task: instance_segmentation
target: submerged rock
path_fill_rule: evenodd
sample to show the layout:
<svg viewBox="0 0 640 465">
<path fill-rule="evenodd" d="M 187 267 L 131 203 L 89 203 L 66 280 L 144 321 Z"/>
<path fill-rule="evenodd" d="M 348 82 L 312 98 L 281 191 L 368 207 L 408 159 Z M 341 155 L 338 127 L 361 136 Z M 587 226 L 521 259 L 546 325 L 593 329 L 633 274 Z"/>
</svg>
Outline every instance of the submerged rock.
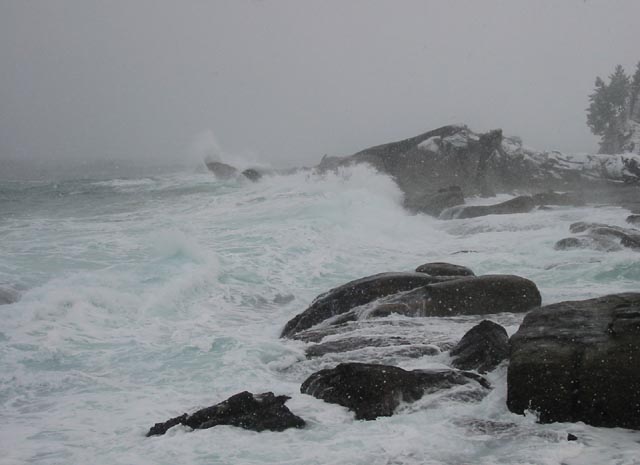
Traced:
<svg viewBox="0 0 640 465">
<path fill-rule="evenodd" d="M 454 357 L 453 366 L 460 369 L 469 370 L 476 370 L 481 373 L 485 373 L 494 369 L 504 360 L 508 358 L 509 354 L 509 339 L 506 330 L 500 325 L 488 320 L 484 320 L 467 332 L 456 346 L 450 351 L 450 355 Z"/>
<path fill-rule="evenodd" d="M 453 207 L 443 211 L 440 215 L 440 219 L 461 219 L 472 218 L 495 214 L 504 214 L 525 213 L 529 212 L 535 208 L 536 204 L 532 197 L 528 196 L 520 196 L 501 203 L 492 205 L 472 206 L 463 206 Z"/>
<path fill-rule="evenodd" d="M 404 203 L 405 208 L 413 212 L 424 213 L 437 217 L 444 210 L 451 207 L 464 204 L 464 196 L 460 186 L 449 186 L 451 187 L 439 189 L 437 193 L 430 193 L 414 196 L 407 196 Z"/>
<path fill-rule="evenodd" d="M 479 389 L 489 389 L 489 383 L 482 377 L 476 374 L 451 370 L 419 370 L 407 371 L 394 366 L 356 363 L 343 363 L 331 369 L 322 370 L 310 376 L 301 386 L 301 392 L 329 402 L 344 406 L 355 412 L 356 419 L 373 420 L 380 416 L 391 416 L 401 401 L 413 402 L 422 398 L 424 394 L 474 382 Z"/>
<path fill-rule="evenodd" d="M 432 345 L 420 344 L 413 340 L 406 338 L 391 335 L 387 336 L 368 337 L 364 336 L 353 336 L 325 342 L 313 345 L 307 348 L 306 355 L 309 358 L 320 357 L 328 354 L 332 354 L 356 351 L 367 348 L 385 348 L 387 353 L 393 351 L 394 355 L 398 355 L 410 358 L 415 358 L 427 355 L 436 355 L 441 351 Z"/>
<path fill-rule="evenodd" d="M 574 193 L 557 193 L 552 191 L 534 194 L 532 197 L 536 204 L 540 206 L 548 205 L 571 206 L 584 206 L 585 202 L 581 195 Z"/>
<path fill-rule="evenodd" d="M 353 281 L 333 289 L 317 297 L 308 309 L 298 315 L 288 322 L 282 332 L 280 337 L 291 337 L 297 333 L 330 318 L 347 312 L 351 309 L 388 295 L 404 291 L 435 282 L 440 282 L 443 278 L 432 277 L 421 273 L 382 273 Z"/>
<path fill-rule="evenodd" d="M 239 172 L 236 168 L 230 165 L 221 162 L 213 161 L 207 161 L 205 164 L 210 171 L 213 172 L 216 177 L 223 180 L 228 179 L 234 178 L 238 176 Z"/>
<path fill-rule="evenodd" d="M 250 168 L 245 170 L 240 173 L 250 180 L 255 182 L 256 181 L 260 180 L 262 177 L 262 173 L 261 173 L 255 169 Z"/>
<path fill-rule="evenodd" d="M 538 411 L 540 422 L 584 422 L 591 425 L 640 429 L 640 293 L 626 293 L 579 301 L 562 302 L 536 309 L 527 314 L 520 328 L 510 339 L 511 354 L 508 372 L 508 409 L 521 415 L 526 410 Z"/>
<path fill-rule="evenodd" d="M 474 272 L 470 269 L 464 266 L 441 262 L 432 262 L 418 266 L 415 271 L 421 273 L 425 273 L 431 276 L 475 276 Z"/>
<path fill-rule="evenodd" d="M 276 431 L 282 431 L 288 428 L 301 428 L 305 426 L 304 420 L 292 413 L 284 404 L 290 398 L 286 396 L 276 396 L 270 392 L 255 395 L 249 392 L 245 391 L 231 397 L 227 400 L 215 405 L 198 411 L 190 415 L 186 414 L 171 419 L 163 423 L 157 423 L 147 432 L 147 437 L 165 434 L 168 429 L 179 424 L 185 425 L 195 429 L 205 429 L 220 425 L 230 425 L 260 432 L 265 430 Z"/>
<path fill-rule="evenodd" d="M 566 238 L 556 243 L 555 247 L 558 251 L 573 248 L 593 248 L 601 250 L 618 250 L 622 246 L 637 250 L 640 250 L 640 230 L 632 228 L 625 228 L 598 223 L 580 222 L 570 224 L 570 231 L 573 233 L 585 233 L 585 235 L 572 238 Z"/>
<path fill-rule="evenodd" d="M 0 305 L 13 303 L 19 300 L 19 292 L 14 289 L 10 287 L 4 287 L 0 286 Z"/>
</svg>

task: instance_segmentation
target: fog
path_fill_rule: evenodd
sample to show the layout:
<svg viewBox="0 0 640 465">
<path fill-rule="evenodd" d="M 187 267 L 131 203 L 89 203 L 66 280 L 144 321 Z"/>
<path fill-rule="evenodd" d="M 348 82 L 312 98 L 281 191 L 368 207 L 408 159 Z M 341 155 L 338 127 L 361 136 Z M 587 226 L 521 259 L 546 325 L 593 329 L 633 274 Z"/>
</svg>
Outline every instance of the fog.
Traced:
<svg viewBox="0 0 640 465">
<path fill-rule="evenodd" d="M 585 124 L 585 112 L 596 75 L 607 76 L 618 63 L 631 72 L 640 58 L 640 4 L 637 0 L 497 1 L 297 1 L 111 1 L 61 0 L 41 1 L 1 0 L 0 11 L 0 160 L 79 160 L 130 159 L 152 162 L 194 161 L 211 151 L 273 165 L 313 164 L 324 154 L 347 155 L 365 147 L 411 136 L 450 123 L 465 123 L 477 131 L 500 127 L 508 134 L 521 136 L 527 145 L 573 152 L 596 151 L 598 145 Z"/>
</svg>

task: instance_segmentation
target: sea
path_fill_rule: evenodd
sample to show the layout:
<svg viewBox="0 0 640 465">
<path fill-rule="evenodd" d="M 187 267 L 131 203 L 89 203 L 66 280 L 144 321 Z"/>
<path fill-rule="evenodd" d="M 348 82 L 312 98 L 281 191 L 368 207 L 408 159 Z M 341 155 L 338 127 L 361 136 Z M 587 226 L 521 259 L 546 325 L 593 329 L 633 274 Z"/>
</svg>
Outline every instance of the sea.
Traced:
<svg viewBox="0 0 640 465">
<path fill-rule="evenodd" d="M 554 242 L 569 236 L 569 224 L 582 220 L 624 226 L 628 211 L 616 206 L 559 207 L 527 213 L 445 221 L 402 209 L 403 194 L 392 179 L 363 164 L 322 175 L 311 171 L 265 176 L 256 183 L 245 179 L 218 180 L 211 173 L 190 169 L 150 174 L 125 172 L 96 176 L 80 170 L 55 178 L 0 180 L 0 288 L 20 296 L 16 302 L 0 306 L 0 464 L 129 465 L 249 464 L 484 465 L 500 464 L 571 465 L 640 465 L 640 432 L 616 428 L 598 428 L 579 423 L 538 424 L 535 412 L 520 416 L 506 409 L 506 365 L 487 375 L 493 389 L 482 399 L 427 395 L 416 403 L 401 405 L 394 416 L 360 422 L 345 408 L 300 393 L 300 385 L 311 373 L 349 359 L 349 354 L 306 360 L 304 342 L 278 338 L 284 324 L 321 294 L 348 281 L 386 271 L 411 271 L 426 262 L 442 261 L 467 266 L 479 274 L 516 274 L 536 282 L 545 304 L 639 290 L 640 255 L 627 249 L 557 251 Z M 229 426 L 193 431 L 178 425 L 163 436 L 144 437 L 152 424 L 217 403 L 241 391 L 291 396 L 286 405 L 308 423 L 304 429 L 259 433 Z M 500 314 L 481 317 L 431 318 L 421 328 L 425 343 L 435 339 L 455 344 L 466 331 L 486 317 L 503 325 L 513 335 L 523 315 Z M 447 366 L 447 353 L 396 359 L 393 364 L 409 369 Z M 471 204 L 494 203 L 511 197 L 505 194 L 491 199 L 468 199 Z M 378 363 L 375 348 L 360 357 Z M 400 325 L 408 317 L 389 316 Z"/>
</svg>

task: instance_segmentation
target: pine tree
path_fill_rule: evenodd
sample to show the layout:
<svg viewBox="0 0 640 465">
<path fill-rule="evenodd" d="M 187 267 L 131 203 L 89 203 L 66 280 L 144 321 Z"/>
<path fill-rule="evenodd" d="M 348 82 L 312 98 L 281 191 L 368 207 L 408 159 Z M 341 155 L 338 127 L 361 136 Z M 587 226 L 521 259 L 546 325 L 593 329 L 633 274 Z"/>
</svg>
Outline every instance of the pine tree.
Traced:
<svg viewBox="0 0 640 465">
<path fill-rule="evenodd" d="M 617 65 L 613 74 L 609 76 L 609 81 L 607 85 L 600 77 L 596 78 L 594 94 L 589 95 L 590 105 L 587 111 L 587 123 L 594 134 L 601 136 L 600 153 L 618 153 L 622 148 L 626 123 L 630 116 L 631 104 L 630 96 L 632 84 L 621 65 Z"/>
<path fill-rule="evenodd" d="M 638 62 L 637 67 L 632 79 L 630 87 L 630 118 L 639 123 L 640 123 L 640 62 Z"/>
</svg>

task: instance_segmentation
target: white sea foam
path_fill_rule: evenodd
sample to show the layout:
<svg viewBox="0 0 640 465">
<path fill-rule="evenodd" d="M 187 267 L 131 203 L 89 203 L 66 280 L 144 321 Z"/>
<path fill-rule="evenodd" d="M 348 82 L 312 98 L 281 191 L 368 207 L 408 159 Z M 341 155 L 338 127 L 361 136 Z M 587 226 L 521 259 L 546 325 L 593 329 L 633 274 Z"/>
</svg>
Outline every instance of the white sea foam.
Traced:
<svg viewBox="0 0 640 465">
<path fill-rule="evenodd" d="M 630 251 L 554 251 L 554 242 L 569 235 L 568 225 L 583 219 L 624 226 L 625 211 L 619 208 L 560 208 L 523 214 L 444 221 L 402 210 L 402 194 L 392 180 L 363 165 L 324 175 L 301 172 L 288 176 L 267 176 L 256 183 L 237 181 L 218 182 L 211 176 L 197 174 L 161 176 L 148 180 L 109 181 L 101 186 L 72 185 L 74 190 L 107 189 L 94 196 L 57 197 L 39 191 L 21 200 L 31 208 L 13 209 L 0 223 L 4 251 L 0 256 L 0 282 L 25 287 L 18 303 L 0 306 L 0 382 L 2 463 L 71 464 L 255 464 L 260 463 L 321 464 L 568 464 L 637 463 L 639 435 L 625 430 L 593 428 L 582 424 L 538 425 L 533 416 L 521 417 L 506 411 L 505 367 L 489 375 L 494 389 L 480 402 L 462 402 L 442 396 L 427 396 L 415 404 L 403 406 L 398 415 L 371 422 L 356 421 L 348 410 L 299 393 L 300 382 L 315 369 L 333 364 L 330 359 L 305 360 L 305 343 L 277 339 L 285 322 L 308 305 L 316 295 L 349 280 L 384 271 L 410 270 L 427 261 L 448 261 L 471 267 L 477 273 L 514 273 L 536 281 L 546 302 L 586 298 L 613 292 L 637 290 L 640 266 Z M 145 439 L 146 430 L 156 422 L 212 404 L 243 390 L 291 395 L 289 407 L 308 422 L 308 428 L 277 433 L 256 433 L 227 426 L 192 432 L 176 427 L 163 437 Z M 469 317 L 426 321 L 421 331 L 454 342 L 478 320 Z M 398 361 L 406 369 L 446 364 L 446 354 Z M 519 316 L 495 315 L 511 334 L 518 326 Z M 291 294 L 295 299 L 285 304 L 275 296 Z M 568 431 L 579 437 L 577 442 L 566 442 Z"/>
</svg>

